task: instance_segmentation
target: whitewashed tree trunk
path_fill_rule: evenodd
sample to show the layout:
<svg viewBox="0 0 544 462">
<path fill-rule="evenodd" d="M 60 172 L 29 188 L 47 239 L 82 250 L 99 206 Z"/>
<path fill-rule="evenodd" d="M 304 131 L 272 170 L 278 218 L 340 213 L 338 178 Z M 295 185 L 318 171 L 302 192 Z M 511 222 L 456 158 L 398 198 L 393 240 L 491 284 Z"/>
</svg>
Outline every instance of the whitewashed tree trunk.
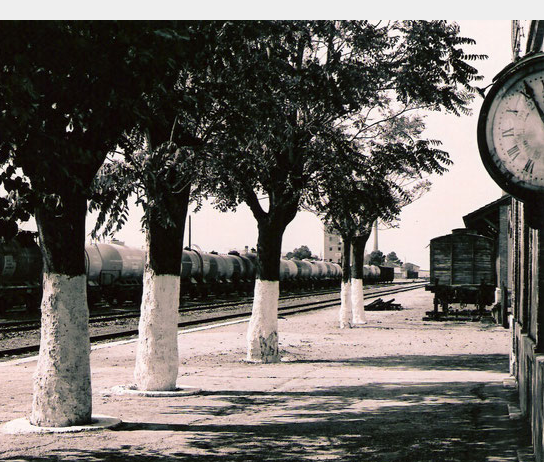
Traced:
<svg viewBox="0 0 544 462">
<path fill-rule="evenodd" d="M 279 289 L 279 281 L 269 281 L 256 279 L 255 283 L 254 298 L 251 318 L 248 326 L 247 337 L 247 361 L 258 362 L 271 363 L 280 361 L 278 341 L 278 311 Z"/>
<path fill-rule="evenodd" d="M 175 275 L 157 275 L 146 266 L 144 273 L 143 292 L 139 325 L 139 333 L 134 376 L 138 390 L 157 391 L 175 390 L 179 366 L 177 337 L 178 327 L 178 315 L 180 284 L 180 277 Z"/>
<path fill-rule="evenodd" d="M 364 307 L 364 298 L 363 279 L 357 279 L 351 278 L 351 292 L 352 314 L 353 318 L 352 319 L 353 325 L 358 325 L 367 323 Z"/>
<path fill-rule="evenodd" d="M 341 304 L 339 314 L 339 318 L 340 328 L 352 328 L 352 313 L 351 290 L 351 283 L 342 281 L 341 286 Z"/>
<path fill-rule="evenodd" d="M 44 272 L 43 281 L 43 296 L 41 306 L 41 335 L 39 356 L 34 378 L 34 391 L 30 422 L 37 426 L 60 427 L 84 424 L 91 422 L 92 408 L 92 398 L 90 364 L 90 346 L 88 326 L 88 310 L 86 298 L 86 275 L 72 276 Z"/>
</svg>

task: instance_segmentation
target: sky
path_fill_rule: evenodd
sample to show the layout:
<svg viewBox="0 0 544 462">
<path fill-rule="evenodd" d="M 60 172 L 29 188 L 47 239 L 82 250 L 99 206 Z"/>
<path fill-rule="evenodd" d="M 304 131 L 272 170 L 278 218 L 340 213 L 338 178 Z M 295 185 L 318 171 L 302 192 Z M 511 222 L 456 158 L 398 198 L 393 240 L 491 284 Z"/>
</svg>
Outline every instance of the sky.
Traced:
<svg viewBox="0 0 544 462">
<path fill-rule="evenodd" d="M 380 225 L 378 233 L 378 248 L 386 254 L 394 250 L 401 260 L 414 263 L 425 269 L 429 268 L 429 243 L 432 238 L 451 233 L 453 229 L 463 227 L 463 216 L 499 198 L 502 192 L 485 171 L 478 152 L 476 129 L 479 111 L 484 99 L 478 96 L 472 103 L 472 115 L 459 117 L 442 113 L 428 114 L 425 119 L 427 128 L 424 136 L 442 141 L 441 148 L 447 151 L 454 163 L 444 175 L 430 177 L 433 186 L 427 194 L 403 210 L 396 228 L 387 229 Z M 255 247 L 257 239 L 256 221 L 247 206 L 241 205 L 235 213 L 222 213 L 216 210 L 208 203 L 197 213 L 191 213 L 191 242 L 205 251 L 227 252 L 231 250 Z M 474 38 L 478 44 L 465 48 L 467 52 L 489 55 L 487 60 L 473 62 L 485 79 L 477 85 L 484 87 L 491 83 L 494 76 L 511 61 L 511 20 L 462 20 L 457 22 L 461 28 L 461 35 Z M 314 254 L 320 256 L 323 251 L 323 225 L 317 217 L 308 212 L 300 212 L 284 233 L 282 249 L 285 253 L 306 244 Z M 145 239 L 140 229 L 141 210 L 133 209 L 128 223 L 116 237 L 129 245 L 144 246 Z M 367 251 L 372 251 L 375 245 L 372 235 L 367 245 Z M 88 229 L 92 224 L 95 216 L 89 216 Z M 188 242 L 188 232 L 186 227 L 185 246 Z"/>
</svg>

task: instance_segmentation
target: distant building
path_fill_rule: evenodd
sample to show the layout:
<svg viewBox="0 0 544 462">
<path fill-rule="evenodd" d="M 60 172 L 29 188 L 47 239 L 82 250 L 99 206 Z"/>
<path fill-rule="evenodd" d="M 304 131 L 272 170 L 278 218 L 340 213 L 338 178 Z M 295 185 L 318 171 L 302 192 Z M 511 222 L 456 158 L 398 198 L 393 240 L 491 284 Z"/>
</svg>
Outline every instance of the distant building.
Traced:
<svg viewBox="0 0 544 462">
<path fill-rule="evenodd" d="M 395 279 L 415 279 L 419 277 L 420 266 L 410 263 L 406 263 L 401 266 L 394 266 L 394 275 Z"/>
<path fill-rule="evenodd" d="M 430 270 L 422 270 L 420 269 L 418 273 L 419 277 L 419 278 L 426 279 L 430 279 Z"/>
<path fill-rule="evenodd" d="M 330 261 L 336 263 L 341 263 L 342 251 L 342 240 L 340 235 L 329 228 L 325 228 L 324 233 L 324 244 L 323 261 Z"/>
<path fill-rule="evenodd" d="M 402 266 L 403 277 L 409 279 L 415 279 L 419 277 L 419 273 L 420 267 L 417 265 L 410 263 L 406 262 Z"/>
</svg>

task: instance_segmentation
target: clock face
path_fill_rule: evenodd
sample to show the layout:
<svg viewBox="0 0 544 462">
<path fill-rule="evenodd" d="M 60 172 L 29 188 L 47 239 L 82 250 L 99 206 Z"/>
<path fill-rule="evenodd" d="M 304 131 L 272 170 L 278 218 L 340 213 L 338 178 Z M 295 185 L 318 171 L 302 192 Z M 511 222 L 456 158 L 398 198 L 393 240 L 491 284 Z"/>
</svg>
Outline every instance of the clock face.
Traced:
<svg viewBox="0 0 544 462">
<path fill-rule="evenodd" d="M 486 98 L 480 117 L 478 134 L 480 151 L 484 164 L 495 181 L 505 190 L 519 197 L 527 197 L 534 193 L 544 193 L 544 61 L 540 55 L 538 60 L 531 59 L 527 61 L 526 65 L 516 66 L 499 78 Z"/>
</svg>

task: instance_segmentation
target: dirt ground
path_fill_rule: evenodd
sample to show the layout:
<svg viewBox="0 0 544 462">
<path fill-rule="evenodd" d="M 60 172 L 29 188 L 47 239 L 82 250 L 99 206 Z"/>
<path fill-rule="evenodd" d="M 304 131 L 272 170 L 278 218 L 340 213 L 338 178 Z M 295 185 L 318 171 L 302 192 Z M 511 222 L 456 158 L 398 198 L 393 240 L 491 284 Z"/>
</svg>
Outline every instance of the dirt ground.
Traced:
<svg viewBox="0 0 544 462">
<path fill-rule="evenodd" d="M 122 418 L 123 423 L 115 429 L 71 434 L 0 435 L 1 460 L 54 461 L 59 460 L 122 461 L 241 461 L 256 460 L 295 461 L 330 460 L 353 461 L 515 461 L 518 448 L 527 449 L 527 429 L 522 420 L 509 418 L 508 405 L 516 405 L 516 390 L 503 384 L 509 377 L 510 332 L 489 322 L 440 322 L 422 321 L 425 311 L 432 310 L 432 295 L 422 289 L 393 296 L 405 309 L 391 312 L 367 312 L 368 325 L 343 331 L 337 327 L 337 308 L 279 320 L 279 335 L 283 361 L 278 364 L 249 364 L 244 361 L 246 324 L 242 323 L 180 335 L 180 373 L 177 385 L 200 387 L 201 393 L 191 396 L 160 398 L 115 395 L 110 392 L 112 386 L 131 383 L 134 363 L 134 342 L 96 350 L 92 354 L 94 413 Z M 36 362 L 0 364 L 0 422 L 28 416 L 31 405 L 32 373 Z"/>
</svg>

